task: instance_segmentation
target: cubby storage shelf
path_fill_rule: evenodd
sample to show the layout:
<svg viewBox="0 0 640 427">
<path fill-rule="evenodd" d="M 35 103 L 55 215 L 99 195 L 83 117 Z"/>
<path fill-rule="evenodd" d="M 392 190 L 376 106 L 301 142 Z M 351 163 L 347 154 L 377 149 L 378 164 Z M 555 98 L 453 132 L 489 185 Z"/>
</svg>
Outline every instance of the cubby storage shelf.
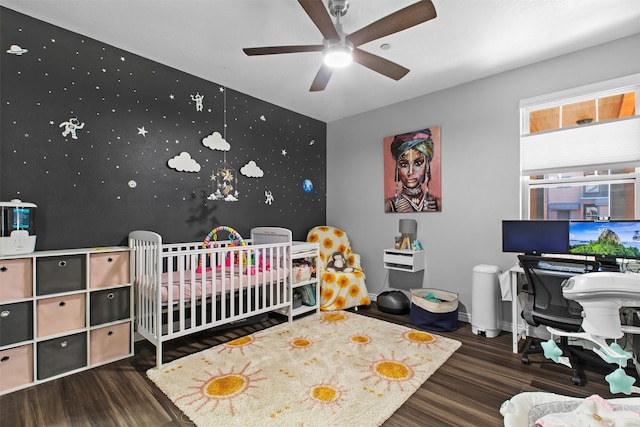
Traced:
<svg viewBox="0 0 640 427">
<path fill-rule="evenodd" d="M 130 255 L 128 247 L 103 247 L 67 250 L 39 251 L 22 255 L 0 256 L 0 395 L 11 392 L 128 357 L 133 355 L 133 291 L 130 281 Z"/>
</svg>

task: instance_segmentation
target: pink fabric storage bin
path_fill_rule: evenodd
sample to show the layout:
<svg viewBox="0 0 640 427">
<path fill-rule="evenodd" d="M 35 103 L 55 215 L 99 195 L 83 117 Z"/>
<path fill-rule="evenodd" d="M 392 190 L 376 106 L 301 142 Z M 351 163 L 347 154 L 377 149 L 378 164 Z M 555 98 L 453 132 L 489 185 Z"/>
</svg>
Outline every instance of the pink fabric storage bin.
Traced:
<svg viewBox="0 0 640 427">
<path fill-rule="evenodd" d="M 31 258 L 25 259 L 14 259 L 0 260 L 0 302 L 4 302 L 18 299 L 31 297 L 32 293 L 32 267 Z"/>
<path fill-rule="evenodd" d="M 1 392 L 33 382 L 33 346 L 31 344 L 0 351 L 0 392 Z"/>
<path fill-rule="evenodd" d="M 122 252 L 94 253 L 90 253 L 90 288 L 102 288 L 129 283 L 129 257 L 130 255 L 128 251 Z"/>
<path fill-rule="evenodd" d="M 84 328 L 86 324 L 86 298 L 84 293 L 41 299 L 37 301 L 37 325 L 38 337 L 42 337 L 79 329 Z"/>
<path fill-rule="evenodd" d="M 124 323 L 98 328 L 90 331 L 90 365 L 98 364 L 127 356 L 130 352 L 131 342 L 131 322 Z"/>
</svg>

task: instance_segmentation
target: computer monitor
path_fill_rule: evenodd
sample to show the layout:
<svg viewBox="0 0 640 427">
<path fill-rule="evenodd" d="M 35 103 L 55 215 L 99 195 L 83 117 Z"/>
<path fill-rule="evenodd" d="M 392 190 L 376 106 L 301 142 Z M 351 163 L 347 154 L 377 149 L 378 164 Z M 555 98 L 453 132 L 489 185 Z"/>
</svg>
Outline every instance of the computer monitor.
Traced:
<svg viewBox="0 0 640 427">
<path fill-rule="evenodd" d="M 604 263 L 615 263 L 617 259 L 640 259 L 640 220 L 613 220 L 611 221 L 570 221 L 569 226 L 569 253 L 580 255 L 589 255 Z"/>
<path fill-rule="evenodd" d="M 503 252 L 511 252 L 528 254 L 532 255 L 549 254 L 566 254 L 569 249 L 569 222 L 562 220 L 502 220 L 502 246 Z"/>
</svg>

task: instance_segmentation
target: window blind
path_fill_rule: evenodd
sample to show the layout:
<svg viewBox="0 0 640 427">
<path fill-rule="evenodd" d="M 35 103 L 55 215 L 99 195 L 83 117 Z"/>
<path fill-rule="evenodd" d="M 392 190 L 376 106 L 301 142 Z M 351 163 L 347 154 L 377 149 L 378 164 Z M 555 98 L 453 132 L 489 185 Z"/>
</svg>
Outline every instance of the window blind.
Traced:
<svg viewBox="0 0 640 427">
<path fill-rule="evenodd" d="M 522 135 L 520 139 L 521 166 L 522 176 L 574 170 L 609 169 L 640 166 L 640 117 L 636 116 L 631 118 L 580 126 L 541 133 Z"/>
</svg>

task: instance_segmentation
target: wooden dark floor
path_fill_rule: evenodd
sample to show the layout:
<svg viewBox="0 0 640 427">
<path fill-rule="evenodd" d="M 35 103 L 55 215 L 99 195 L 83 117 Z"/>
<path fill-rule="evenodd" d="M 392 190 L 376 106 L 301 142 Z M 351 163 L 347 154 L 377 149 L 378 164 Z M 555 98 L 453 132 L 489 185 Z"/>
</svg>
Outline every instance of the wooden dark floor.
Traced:
<svg viewBox="0 0 640 427">
<path fill-rule="evenodd" d="M 511 353 L 511 334 L 503 331 L 497 338 L 487 338 L 472 334 L 470 325 L 462 322 L 458 331 L 437 333 L 461 341 L 462 345 L 384 425 L 385 427 L 438 426 L 502 426 L 502 418 L 499 411 L 500 404 L 513 395 L 523 391 L 545 391 L 580 397 L 598 394 L 604 397 L 626 397 L 622 395 L 611 396 L 602 374 L 587 372 L 587 384 L 582 387 L 571 384 L 570 369 L 547 360 L 541 355 L 532 355 L 530 365 L 522 365 L 519 355 Z M 137 342 L 134 357 L 25 389 L 0 397 L 0 426 L 188 426 L 193 425 L 146 376 L 145 371 L 155 365 L 154 348 L 145 342 Z M 166 345 L 165 362 L 178 358 L 282 322 L 284 318 L 276 317 L 255 324 L 175 340 Z M 408 315 L 394 315 L 383 313 L 373 306 L 358 310 L 360 314 L 410 326 Z"/>
</svg>

